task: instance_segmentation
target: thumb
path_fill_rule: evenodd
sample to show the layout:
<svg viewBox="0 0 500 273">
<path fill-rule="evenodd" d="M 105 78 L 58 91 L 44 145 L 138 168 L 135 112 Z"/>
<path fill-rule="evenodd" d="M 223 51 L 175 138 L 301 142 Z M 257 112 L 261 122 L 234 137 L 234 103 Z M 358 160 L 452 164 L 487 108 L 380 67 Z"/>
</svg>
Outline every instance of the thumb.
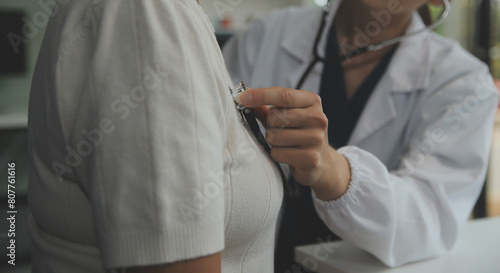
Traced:
<svg viewBox="0 0 500 273">
<path fill-rule="evenodd" d="M 266 106 L 261 106 L 253 108 L 252 113 L 253 111 L 254 116 L 262 123 L 265 128 L 267 128 L 267 112 L 270 108 L 270 106 L 264 105 Z"/>
</svg>

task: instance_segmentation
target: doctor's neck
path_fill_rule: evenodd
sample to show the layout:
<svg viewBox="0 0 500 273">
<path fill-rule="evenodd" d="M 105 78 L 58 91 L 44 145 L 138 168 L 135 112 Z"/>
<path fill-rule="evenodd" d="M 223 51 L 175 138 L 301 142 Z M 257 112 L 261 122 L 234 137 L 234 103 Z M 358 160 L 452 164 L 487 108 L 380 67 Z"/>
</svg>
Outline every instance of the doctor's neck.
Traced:
<svg viewBox="0 0 500 273">
<path fill-rule="evenodd" d="M 359 0 L 343 0 L 340 4 L 335 20 L 335 24 L 339 41 L 355 47 L 360 47 L 391 39 L 400 36 L 404 34 L 411 20 L 413 12 L 428 1 L 422 0 Z"/>
</svg>

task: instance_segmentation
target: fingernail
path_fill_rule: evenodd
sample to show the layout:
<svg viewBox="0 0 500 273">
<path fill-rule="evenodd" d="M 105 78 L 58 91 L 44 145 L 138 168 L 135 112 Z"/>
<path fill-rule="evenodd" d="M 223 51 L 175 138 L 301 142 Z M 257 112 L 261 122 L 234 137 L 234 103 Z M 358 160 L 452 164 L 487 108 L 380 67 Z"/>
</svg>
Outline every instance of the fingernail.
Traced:
<svg viewBox="0 0 500 273">
<path fill-rule="evenodd" d="M 252 95 L 244 92 L 245 93 L 242 93 L 238 94 L 236 98 L 236 102 L 240 104 L 245 105 L 251 102 L 252 99 Z"/>
</svg>

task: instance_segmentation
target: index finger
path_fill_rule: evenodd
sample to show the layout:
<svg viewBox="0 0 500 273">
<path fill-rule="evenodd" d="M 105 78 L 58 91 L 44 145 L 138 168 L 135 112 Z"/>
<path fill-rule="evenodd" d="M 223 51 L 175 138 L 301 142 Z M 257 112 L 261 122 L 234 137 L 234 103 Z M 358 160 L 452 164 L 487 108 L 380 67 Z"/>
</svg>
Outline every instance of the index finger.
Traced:
<svg viewBox="0 0 500 273">
<path fill-rule="evenodd" d="M 308 91 L 292 89 L 281 87 L 272 87 L 268 88 L 251 89 L 243 92 L 236 98 L 237 102 L 247 107 L 256 107 L 270 105 L 277 107 L 292 108 L 306 108 L 312 106 L 320 100 L 319 96 L 313 93 Z"/>
</svg>

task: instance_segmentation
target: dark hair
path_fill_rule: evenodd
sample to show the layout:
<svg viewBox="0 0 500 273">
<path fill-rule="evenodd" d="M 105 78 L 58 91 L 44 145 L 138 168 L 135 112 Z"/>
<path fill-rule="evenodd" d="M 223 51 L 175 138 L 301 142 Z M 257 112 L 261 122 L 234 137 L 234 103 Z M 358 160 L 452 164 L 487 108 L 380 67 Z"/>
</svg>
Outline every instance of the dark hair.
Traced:
<svg viewBox="0 0 500 273">
<path fill-rule="evenodd" d="M 433 23 L 430 10 L 428 5 L 426 4 L 424 5 L 418 9 L 418 12 L 424 23 L 427 26 L 431 25 Z"/>
</svg>

